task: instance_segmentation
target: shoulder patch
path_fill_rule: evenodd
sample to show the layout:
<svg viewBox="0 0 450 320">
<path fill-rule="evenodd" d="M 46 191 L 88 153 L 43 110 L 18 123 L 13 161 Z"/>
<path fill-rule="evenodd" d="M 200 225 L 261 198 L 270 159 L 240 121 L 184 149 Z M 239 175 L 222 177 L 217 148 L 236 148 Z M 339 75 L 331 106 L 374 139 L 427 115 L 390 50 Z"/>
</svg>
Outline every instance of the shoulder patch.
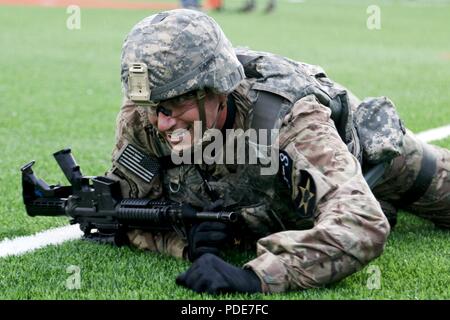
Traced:
<svg viewBox="0 0 450 320">
<path fill-rule="evenodd" d="M 289 155 L 288 153 L 283 150 L 280 150 L 279 155 L 280 164 L 279 169 L 280 167 L 279 172 L 283 181 L 287 186 L 291 192 L 292 194 L 292 169 L 293 161 Z"/>
<path fill-rule="evenodd" d="M 297 186 L 297 196 L 294 201 L 295 206 L 300 217 L 303 218 L 309 218 L 313 217 L 315 208 L 316 200 L 316 186 L 313 178 L 309 172 L 305 170 L 300 170 L 300 180 Z"/>
<path fill-rule="evenodd" d="M 158 159 L 143 153 L 136 148 L 132 145 L 128 144 L 122 151 L 117 160 L 121 165 L 148 183 L 158 174 L 160 169 L 160 165 Z"/>
</svg>

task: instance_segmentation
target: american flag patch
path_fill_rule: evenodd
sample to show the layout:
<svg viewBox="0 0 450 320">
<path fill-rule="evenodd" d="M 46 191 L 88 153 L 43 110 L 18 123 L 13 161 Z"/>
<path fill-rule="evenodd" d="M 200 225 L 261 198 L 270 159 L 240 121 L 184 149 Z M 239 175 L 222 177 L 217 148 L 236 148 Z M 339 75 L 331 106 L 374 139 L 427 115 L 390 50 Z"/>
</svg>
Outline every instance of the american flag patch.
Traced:
<svg viewBox="0 0 450 320">
<path fill-rule="evenodd" d="M 158 174 L 160 167 L 159 163 L 157 158 L 151 157 L 143 153 L 129 143 L 122 152 L 117 161 L 123 166 L 135 174 L 148 183 L 152 180 L 154 176 Z"/>
</svg>

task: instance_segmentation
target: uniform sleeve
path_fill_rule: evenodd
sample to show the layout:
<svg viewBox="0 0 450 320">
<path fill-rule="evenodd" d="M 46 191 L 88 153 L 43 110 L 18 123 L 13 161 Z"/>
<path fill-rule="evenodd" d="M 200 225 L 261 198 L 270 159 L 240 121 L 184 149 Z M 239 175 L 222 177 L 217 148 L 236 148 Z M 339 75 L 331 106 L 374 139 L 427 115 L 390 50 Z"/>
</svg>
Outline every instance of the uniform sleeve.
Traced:
<svg viewBox="0 0 450 320">
<path fill-rule="evenodd" d="M 140 177 L 122 165 L 117 161 L 119 156 L 123 150 L 128 144 L 132 144 L 136 148 L 147 153 L 146 133 L 145 128 L 146 121 L 145 116 L 134 104 L 125 100 L 116 120 L 116 124 L 115 145 L 112 154 L 112 168 L 107 172 L 107 176 L 112 179 L 120 181 L 123 198 L 142 198 L 146 197 L 157 198 L 161 196 L 161 187 L 159 179 L 154 179 L 149 183 L 145 181 Z"/>
<path fill-rule="evenodd" d="M 149 183 L 145 181 L 139 176 L 120 164 L 117 160 L 122 151 L 129 144 L 143 151 L 148 151 L 150 143 L 148 136 L 145 129 L 146 124 L 145 113 L 129 101 L 125 101 L 117 117 L 116 124 L 116 142 L 112 154 L 112 168 L 107 172 L 106 176 L 112 179 L 120 182 L 123 198 L 145 198 L 156 199 L 162 197 L 162 186 L 159 177 L 153 178 Z M 171 255 L 180 258 L 185 258 L 183 255 L 186 244 L 176 232 L 152 232 L 136 229 L 129 231 L 127 235 L 131 245 L 140 249 Z"/>
<path fill-rule="evenodd" d="M 304 212 L 311 209 L 304 206 L 313 205 L 313 214 L 314 226 L 307 230 L 292 230 L 275 233 L 257 241 L 257 258 L 247 263 L 244 267 L 253 269 L 262 281 L 263 292 L 282 292 L 292 290 L 319 287 L 339 280 L 357 271 L 382 253 L 390 228 L 379 204 L 362 176 L 360 165 L 354 156 L 349 152 L 339 136 L 333 122 L 330 118 L 330 110 L 321 104 L 311 95 L 299 100 L 284 120 L 279 137 L 279 146 L 281 151 L 292 160 L 290 180 L 292 201 Z M 314 184 L 315 190 L 306 193 L 299 185 L 306 175 L 311 180 L 310 185 Z"/>
</svg>

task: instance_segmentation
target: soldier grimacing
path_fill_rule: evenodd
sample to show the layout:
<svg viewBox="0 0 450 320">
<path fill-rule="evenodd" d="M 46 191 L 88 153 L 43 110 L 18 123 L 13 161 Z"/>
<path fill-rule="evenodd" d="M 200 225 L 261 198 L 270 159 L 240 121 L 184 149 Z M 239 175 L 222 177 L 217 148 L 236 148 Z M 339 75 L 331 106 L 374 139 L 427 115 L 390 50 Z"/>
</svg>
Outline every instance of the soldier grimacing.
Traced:
<svg viewBox="0 0 450 320">
<path fill-rule="evenodd" d="M 434 222 L 437 227 L 450 228 L 450 151 L 420 142 L 402 123 L 391 101 L 385 97 L 369 98 L 361 101 L 347 89 L 328 78 L 322 68 L 264 52 L 234 48 L 214 20 L 201 12 L 181 9 L 163 12 L 147 17 L 135 25 L 125 40 L 122 51 L 121 76 L 125 99 L 117 119 L 116 144 L 108 177 L 120 181 L 124 197 L 145 198 L 164 198 L 189 204 L 195 208 L 227 208 L 239 213 L 240 221 L 232 230 L 220 222 L 204 222 L 190 227 L 188 239 L 183 239 L 175 232 L 152 233 L 135 229 L 128 233 L 130 245 L 191 260 L 193 265 L 176 279 L 177 283 L 198 292 L 218 293 L 229 292 L 283 292 L 323 286 L 341 279 L 359 270 L 382 253 L 398 209 L 404 209 Z M 213 130 L 278 129 L 273 146 L 279 155 L 279 171 L 273 174 L 262 175 L 258 164 L 224 163 L 171 163 L 171 155 L 191 152 L 195 146 L 207 146 L 203 138 L 197 140 L 193 132 L 195 121 L 201 121 L 201 134 Z M 163 168 L 161 174 L 149 182 L 118 159 L 129 144 L 144 154 L 159 158 Z M 231 265 L 220 258 L 223 248 L 247 249 L 256 248 L 256 258 L 246 263 L 242 268 Z M 382 172 L 370 188 L 363 174 L 381 166 Z"/>
</svg>

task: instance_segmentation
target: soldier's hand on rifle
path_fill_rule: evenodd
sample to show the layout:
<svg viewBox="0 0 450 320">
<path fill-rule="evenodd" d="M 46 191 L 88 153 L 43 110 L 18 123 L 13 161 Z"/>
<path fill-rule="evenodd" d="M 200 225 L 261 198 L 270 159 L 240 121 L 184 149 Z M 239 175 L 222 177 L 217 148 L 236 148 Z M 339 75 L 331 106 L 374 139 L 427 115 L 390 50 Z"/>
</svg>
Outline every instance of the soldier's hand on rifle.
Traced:
<svg viewBox="0 0 450 320">
<path fill-rule="evenodd" d="M 188 257 L 190 261 L 194 261 L 201 256 L 206 253 L 217 255 L 220 253 L 220 249 L 224 246 L 228 238 L 227 232 L 228 228 L 226 224 L 221 222 L 211 222 L 203 222 L 196 224 L 189 230 L 188 237 Z"/>
<path fill-rule="evenodd" d="M 203 292 L 211 294 L 231 293 L 235 292 L 246 293 L 253 293 L 262 292 L 261 283 L 257 275 L 251 269 L 242 269 L 234 266 L 224 261 L 220 258 L 214 255 L 207 253 L 198 258 L 187 271 L 179 275 L 176 280 L 176 284 L 189 288 L 198 293 Z"/>
</svg>

